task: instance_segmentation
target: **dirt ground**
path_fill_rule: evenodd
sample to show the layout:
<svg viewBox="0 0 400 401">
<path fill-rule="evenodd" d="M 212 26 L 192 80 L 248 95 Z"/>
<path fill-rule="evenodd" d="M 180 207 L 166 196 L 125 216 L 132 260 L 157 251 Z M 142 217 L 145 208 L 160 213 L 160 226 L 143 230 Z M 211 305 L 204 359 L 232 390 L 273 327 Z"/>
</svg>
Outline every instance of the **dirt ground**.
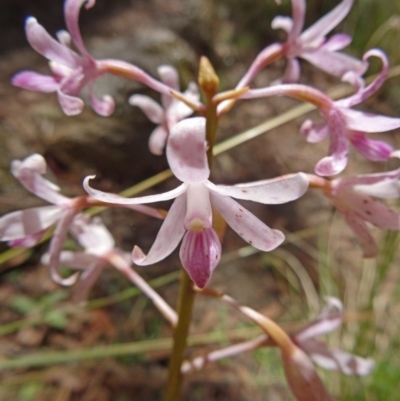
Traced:
<svg viewBox="0 0 400 401">
<path fill-rule="evenodd" d="M 10 85 L 10 77 L 17 71 L 28 69 L 46 72 L 46 61 L 25 44 L 23 36 L 23 16 L 32 13 L 51 33 L 63 26 L 60 1 L 21 2 L 0 1 L 0 32 L 3 36 L 0 60 L 0 214 L 43 204 L 40 200 L 26 193 L 9 173 L 10 162 L 36 152 L 44 155 L 50 169 L 49 175 L 69 197 L 83 193 L 81 186 L 83 177 L 95 173 L 101 190 L 117 192 L 166 169 L 166 158 L 153 156 L 147 151 L 148 136 L 153 127 L 140 111 L 128 105 L 127 100 L 132 93 L 155 94 L 138 84 L 105 77 L 96 89 L 99 94 L 110 93 L 116 98 L 117 106 L 115 114 L 107 119 L 97 116 L 87 106 L 81 115 L 70 118 L 63 115 L 54 96 L 24 91 Z M 241 7 L 231 8 L 225 3 L 186 1 L 104 1 L 82 16 L 82 30 L 89 50 L 97 57 L 118 57 L 134 63 L 155 75 L 158 64 L 172 64 L 180 70 L 183 85 L 196 78 L 199 55 L 207 54 L 220 75 L 223 90 L 234 86 L 258 50 L 271 41 L 270 31 L 252 14 L 240 20 Z M 240 301 L 292 327 L 318 312 L 319 294 L 328 292 L 322 285 L 318 272 L 321 266 L 321 243 L 332 245 L 329 256 L 336 266 L 331 273 L 337 286 L 335 295 L 343 295 L 360 276 L 361 252 L 349 230 L 337 216 L 333 217 L 331 204 L 318 193 L 310 191 L 301 200 L 280 207 L 243 203 L 269 226 L 291 233 L 307 232 L 271 256 L 259 253 L 246 257 L 235 251 L 247 245 L 229 228 L 223 243 L 224 256 L 209 285 L 229 294 Z M 171 331 L 150 303 L 140 296 L 99 308 L 87 308 L 77 305 L 66 313 L 47 314 L 50 309 L 71 306 L 70 290 L 60 288 L 50 280 L 47 269 L 38 262 L 46 248 L 44 244 L 0 266 L 0 323 L 5 325 L 15 321 L 32 319 L 38 310 L 44 320 L 34 325 L 23 324 L 0 338 L 0 359 L 26 355 L 39 350 L 76 350 L 109 344 L 170 337 Z M 160 399 L 167 372 L 168 350 L 84 361 L 39 368 L 21 368 L 1 372 L 0 400 L 43 401 L 139 401 Z M 327 149 L 327 143 L 308 145 L 297 130 L 305 118 L 301 117 L 217 157 L 212 175 L 213 182 L 230 184 L 258 180 L 299 171 L 310 172 Z M 274 350 L 262 350 L 254 356 L 244 355 L 225 362 L 207 366 L 204 370 L 188 376 L 184 388 L 184 400 L 277 401 L 291 400 Z M 210 344 L 194 346 L 187 356 L 194 356 L 247 337 L 238 334 L 238 329 L 254 327 L 226 307 L 206 299 L 198 298 L 191 333 L 205 336 L 216 329 L 225 332 L 227 336 Z M 101 215 L 121 248 L 129 252 L 135 243 L 148 251 L 161 224 L 143 215 L 120 209 L 107 211 Z M 219 141 L 265 121 L 295 106 L 297 102 L 285 98 L 266 101 L 241 102 L 220 122 Z M 103 273 L 89 298 L 109 297 L 129 288 L 129 284 L 112 269 Z M 178 253 L 154 266 L 136 269 L 148 280 L 176 271 L 179 264 Z M 304 82 L 311 82 L 324 90 L 335 84 L 335 80 L 304 64 Z M 354 154 L 347 173 L 381 171 L 383 164 L 367 164 Z M 176 279 L 158 290 L 171 305 L 175 305 L 178 285 Z M 261 86 L 278 77 L 284 63 L 279 63 L 258 78 L 254 85 Z M 313 286 L 309 293 L 290 265 L 291 258 L 296 261 Z M 376 98 L 366 107 L 392 116 L 396 112 Z M 172 189 L 178 183 L 172 179 L 147 192 L 154 193 Z M 390 134 L 390 142 L 399 149 L 399 132 Z M 354 266 L 354 270 L 340 270 L 341 266 Z M 306 117 L 319 117 L 314 112 Z M 269 26 L 271 17 L 263 23 Z"/>
</svg>

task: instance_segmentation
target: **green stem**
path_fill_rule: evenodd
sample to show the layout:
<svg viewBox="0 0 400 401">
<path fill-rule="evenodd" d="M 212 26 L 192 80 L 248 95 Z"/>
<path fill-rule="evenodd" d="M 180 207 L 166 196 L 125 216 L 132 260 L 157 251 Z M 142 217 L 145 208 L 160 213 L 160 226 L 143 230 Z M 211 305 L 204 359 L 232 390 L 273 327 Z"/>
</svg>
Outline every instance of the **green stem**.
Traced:
<svg viewBox="0 0 400 401">
<path fill-rule="evenodd" d="M 184 269 L 181 270 L 180 284 L 181 282 L 178 305 L 178 322 L 173 337 L 173 342 L 172 353 L 169 368 L 169 374 L 164 401 L 178 401 L 180 398 L 180 392 L 182 380 L 181 368 L 186 348 L 189 329 L 191 321 L 192 311 L 195 295 L 193 288 L 193 284 L 190 278 Z"/>
</svg>

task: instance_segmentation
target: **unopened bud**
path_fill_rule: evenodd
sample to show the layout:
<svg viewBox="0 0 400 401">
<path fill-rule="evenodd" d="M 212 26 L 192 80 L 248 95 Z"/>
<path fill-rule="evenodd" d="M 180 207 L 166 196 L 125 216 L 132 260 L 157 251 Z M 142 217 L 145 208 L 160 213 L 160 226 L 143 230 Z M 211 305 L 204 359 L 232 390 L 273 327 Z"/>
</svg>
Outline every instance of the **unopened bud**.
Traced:
<svg viewBox="0 0 400 401">
<path fill-rule="evenodd" d="M 219 79 L 215 72 L 215 71 L 208 58 L 202 56 L 200 60 L 199 73 L 198 82 L 199 86 L 205 95 L 213 96 L 217 93 L 219 85 Z"/>
</svg>

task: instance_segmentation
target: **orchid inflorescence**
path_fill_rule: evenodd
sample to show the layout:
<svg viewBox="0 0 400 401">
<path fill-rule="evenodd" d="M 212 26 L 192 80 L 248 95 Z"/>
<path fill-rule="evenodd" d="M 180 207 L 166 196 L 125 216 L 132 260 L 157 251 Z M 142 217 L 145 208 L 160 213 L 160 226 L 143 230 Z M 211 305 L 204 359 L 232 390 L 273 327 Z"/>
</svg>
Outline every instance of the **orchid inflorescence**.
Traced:
<svg viewBox="0 0 400 401">
<path fill-rule="evenodd" d="M 53 279 L 63 285 L 75 285 L 75 294 L 82 301 L 106 265 L 114 266 L 146 294 L 174 328 L 181 317 L 133 270 L 132 265 L 147 266 L 158 262 L 169 256 L 181 242 L 179 254 L 182 265 L 199 293 L 218 298 L 234 307 L 262 328 L 265 333 L 260 337 L 182 364 L 179 374 L 202 368 L 206 363 L 262 346 L 275 346 L 280 349 L 288 382 L 296 399 L 308 401 L 332 400 L 315 371 L 312 361 L 324 368 L 339 371 L 347 375 L 366 375 L 373 369 L 373 360 L 353 356 L 339 349 L 331 349 L 315 338 L 340 327 L 343 316 L 343 305 L 337 298 L 328 298 L 326 307 L 315 321 L 296 333 L 288 334 L 273 321 L 227 296 L 216 292 L 206 286 L 221 258 L 223 231 L 216 228 L 215 221 L 223 219 L 247 243 L 264 252 L 272 251 L 284 241 L 285 237 L 281 231 L 269 227 L 234 199 L 251 201 L 263 204 L 281 204 L 298 199 L 310 188 L 319 189 L 342 215 L 357 237 L 365 257 L 377 256 L 377 247 L 370 231 L 370 226 L 393 230 L 400 230 L 400 216 L 378 199 L 398 198 L 400 194 L 400 169 L 381 173 L 356 175 L 352 177 L 329 178 L 345 171 L 349 156 L 349 143 L 361 155 L 371 161 L 383 161 L 400 156 L 387 142 L 369 139 L 366 133 L 390 131 L 400 127 L 400 119 L 358 111 L 353 108 L 375 93 L 384 83 L 388 74 L 389 63 L 385 53 L 378 49 L 367 50 L 361 60 L 340 52 L 352 39 L 345 34 L 326 35 L 342 21 L 353 5 L 353 0 L 344 0 L 320 20 L 304 31 L 305 0 L 292 0 L 292 17 L 276 17 L 271 25 L 287 32 L 286 42 L 270 44 L 260 52 L 235 88 L 218 94 L 219 80 L 209 60 L 201 58 L 198 86 L 192 81 L 185 92 L 180 92 L 178 71 L 168 64 L 158 67 L 159 81 L 138 67 L 121 60 L 109 59 L 96 60 L 85 46 L 81 36 L 78 21 L 81 8 L 94 6 L 95 0 L 66 0 L 64 8 L 67 31 L 60 31 L 54 40 L 33 16 L 26 20 L 26 35 L 32 47 L 49 60 L 51 76 L 29 71 L 20 72 L 13 77 L 12 83 L 18 87 L 41 92 L 56 92 L 61 109 L 69 116 L 79 114 L 85 105 L 80 95 L 85 88 L 89 90 L 91 106 L 98 115 L 109 116 L 115 109 L 114 101 L 108 94 L 99 99 L 93 93 L 94 82 L 106 73 L 138 81 L 161 94 L 161 105 L 147 96 L 136 94 L 130 97 L 129 103 L 140 108 L 149 119 L 157 125 L 150 137 L 149 146 L 151 153 L 165 155 L 172 173 L 182 183 L 174 189 L 160 194 L 129 198 L 92 188 L 92 176 L 87 177 L 83 184 L 87 194 L 71 199 L 63 196 L 57 186 L 42 176 L 46 171 L 46 161 L 38 153 L 12 163 L 11 172 L 26 189 L 52 205 L 12 212 L 0 218 L 0 239 L 13 247 L 32 247 L 46 238 L 53 226 L 49 251 L 41 260 L 48 266 Z M 295 172 L 277 178 L 227 186 L 214 184 L 210 179 L 218 119 L 240 100 L 261 98 L 274 96 L 287 96 L 315 105 L 323 119 L 323 123 L 303 122 L 300 132 L 311 144 L 329 138 L 329 152 L 315 165 L 315 174 Z M 110 233 L 98 217 L 92 219 L 84 210 L 94 206 L 123 207 L 164 220 L 152 246 L 146 255 L 137 245 L 130 255 L 118 248 Z M 309 85 L 299 84 L 300 68 L 299 58 L 352 85 L 355 93 L 345 98 L 334 101 L 325 93 Z M 280 58 L 288 60 L 281 79 L 263 88 L 249 88 L 261 70 Z M 378 58 L 383 66 L 372 82 L 366 84 L 363 77 L 372 58 Z M 69 233 L 83 250 L 77 252 L 63 250 L 63 245 Z M 169 212 L 146 205 L 173 199 Z M 60 266 L 68 267 L 76 272 L 65 279 L 60 272 Z"/>
</svg>

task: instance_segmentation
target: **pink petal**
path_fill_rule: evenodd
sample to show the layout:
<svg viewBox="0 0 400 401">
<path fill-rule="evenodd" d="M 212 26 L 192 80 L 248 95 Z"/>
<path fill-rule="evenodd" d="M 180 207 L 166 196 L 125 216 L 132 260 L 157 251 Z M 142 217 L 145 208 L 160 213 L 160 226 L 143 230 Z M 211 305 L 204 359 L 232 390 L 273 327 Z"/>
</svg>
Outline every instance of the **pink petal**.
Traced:
<svg viewBox="0 0 400 401">
<path fill-rule="evenodd" d="M 359 153 L 369 160 L 374 161 L 385 161 L 389 159 L 393 150 L 393 148 L 388 144 L 386 142 L 368 139 L 364 133 L 356 131 L 351 131 L 349 134 L 349 139 L 352 144 Z"/>
<path fill-rule="evenodd" d="M 173 89 L 179 92 L 180 91 L 179 78 L 177 70 L 173 67 L 168 65 L 159 66 L 157 70 L 162 82 Z M 174 100 L 174 98 L 170 95 L 162 94 L 162 101 L 163 109 L 166 110 L 170 107 Z"/>
<path fill-rule="evenodd" d="M 208 165 L 206 153 L 205 122 L 205 118 L 201 117 L 196 117 L 183 120 L 175 125 L 170 132 L 166 150 L 167 159 L 171 169 L 176 177 L 183 182 L 193 182 L 207 180 L 209 176 L 210 172 Z"/>
<path fill-rule="evenodd" d="M 186 212 L 186 195 L 182 194 L 176 199 L 172 205 L 157 235 L 156 239 L 147 255 L 145 255 L 139 247 L 135 246 L 133 250 L 132 257 L 134 263 L 141 266 L 153 264 L 169 256 L 178 245 L 185 232 L 184 224 L 183 223 Z"/>
<path fill-rule="evenodd" d="M 26 21 L 25 27 L 27 38 L 30 44 L 37 52 L 45 57 L 49 60 L 53 60 L 61 64 L 67 65 L 71 68 L 75 68 L 78 64 L 79 56 L 69 48 L 61 44 L 49 35 L 47 31 L 39 24 L 35 18 L 29 17 Z"/>
<path fill-rule="evenodd" d="M 210 182 L 206 184 L 211 190 L 225 196 L 229 196 L 238 199 L 248 200 L 265 204 L 282 204 L 297 199 L 303 195 L 308 188 L 309 181 L 306 175 L 302 173 L 285 176 L 269 180 L 265 180 L 246 184 L 239 184 L 232 186 L 215 185 Z"/>
<path fill-rule="evenodd" d="M 226 221 L 231 228 L 248 243 L 258 249 L 264 251 L 270 251 L 274 249 L 284 241 L 284 237 L 283 233 L 277 230 L 272 230 L 251 213 L 238 203 L 229 197 L 220 195 L 213 191 L 210 194 L 212 204 L 218 211 Z"/>
<path fill-rule="evenodd" d="M 344 0 L 327 14 L 320 19 L 310 27 L 301 34 L 301 42 L 307 45 L 319 40 L 336 27 L 346 16 L 349 12 L 353 4 L 353 0 Z"/>
<path fill-rule="evenodd" d="M 342 49 L 350 44 L 352 39 L 350 35 L 339 33 L 341 34 L 335 34 L 325 41 L 321 47 L 322 49 L 327 50 L 331 52 L 337 51 Z"/>
<path fill-rule="evenodd" d="M 68 231 L 73 221 L 77 214 L 77 211 L 72 208 L 65 211 L 63 216 L 58 223 L 56 227 L 52 238 L 50 243 L 49 252 L 49 266 L 50 274 L 52 279 L 59 284 L 67 286 L 74 284 L 77 280 L 79 273 L 76 273 L 65 279 L 60 276 L 60 255 L 65 241 L 67 237 Z"/>
<path fill-rule="evenodd" d="M 43 231 L 60 219 L 63 213 L 63 209 L 58 206 L 45 206 L 12 212 L 1 217 L 0 220 L 0 241 L 12 241 L 22 239 L 28 236 L 41 233 Z"/>
<path fill-rule="evenodd" d="M 366 258 L 370 258 L 375 257 L 377 253 L 377 249 L 376 244 L 373 238 L 370 233 L 366 224 L 361 218 L 357 216 L 353 213 L 346 213 L 344 216 L 348 225 L 353 231 L 356 235 L 357 239 L 359 242 L 363 250 L 363 256 Z"/>
<path fill-rule="evenodd" d="M 11 172 L 27 190 L 46 201 L 58 205 L 70 204 L 70 199 L 58 193 L 59 189 L 60 188 L 40 175 L 45 174 L 47 166 L 44 158 L 38 154 L 33 154 L 22 161 L 14 160 L 11 165 Z"/>
<path fill-rule="evenodd" d="M 356 131 L 369 132 L 384 132 L 399 128 L 400 126 L 400 118 L 395 118 L 377 115 L 354 110 L 350 109 L 344 109 L 344 107 L 341 111 L 345 118 L 347 126 L 351 129 Z"/>
<path fill-rule="evenodd" d="M 204 288 L 210 278 L 212 273 L 219 262 L 221 257 L 221 245 L 217 235 L 212 228 L 205 228 L 197 232 L 192 230 L 188 230 L 184 237 L 180 250 L 180 257 L 183 267 L 185 268 L 193 282 L 200 288 Z"/>
<path fill-rule="evenodd" d="M 299 61 L 295 58 L 287 58 L 287 64 L 283 75 L 281 79 L 281 82 L 286 83 L 295 83 L 299 81 L 300 77 L 300 65 Z"/>
<path fill-rule="evenodd" d="M 382 68 L 380 72 L 370 85 L 366 87 L 362 87 L 354 94 L 347 98 L 334 102 L 339 106 L 348 108 L 360 103 L 374 94 L 383 85 L 386 80 L 388 74 L 389 66 L 389 62 L 385 53 L 378 49 L 372 49 L 363 55 L 363 60 L 367 66 L 368 65 L 367 60 L 371 57 L 377 57 L 381 60 L 382 64 Z"/>
<path fill-rule="evenodd" d="M 277 16 L 275 17 L 274 17 L 271 23 L 272 30 L 273 29 L 281 29 L 285 31 L 288 35 L 291 31 L 293 27 L 293 21 L 291 17 L 283 16 Z"/>
<path fill-rule="evenodd" d="M 84 107 L 84 102 L 79 98 L 75 96 L 71 96 L 64 93 L 59 90 L 57 93 L 59 103 L 62 109 L 67 116 L 72 116 L 77 115 L 81 113 Z"/>
<path fill-rule="evenodd" d="M 134 95 L 129 98 L 129 103 L 130 105 L 139 107 L 149 120 L 156 124 L 162 124 L 164 120 L 164 110 L 159 104 L 149 97 L 144 95 Z"/>
<path fill-rule="evenodd" d="M 384 199 L 396 199 L 400 198 L 400 184 L 399 180 L 388 180 L 386 181 L 378 182 L 374 184 L 366 185 L 355 185 L 354 189 L 356 192 Z"/>
<path fill-rule="evenodd" d="M 62 251 L 59 256 L 59 260 L 61 265 L 72 269 L 80 270 L 84 270 L 88 268 L 93 262 L 98 260 L 97 256 L 92 255 L 82 252 Z M 45 253 L 41 259 L 41 264 L 48 265 L 50 261 L 50 257 L 49 253 Z"/>
<path fill-rule="evenodd" d="M 25 236 L 25 237 L 14 240 L 8 242 L 8 246 L 13 247 L 31 248 L 32 247 L 38 244 L 46 233 L 48 229 L 44 229 L 44 230 Z"/>
<path fill-rule="evenodd" d="M 187 201 L 186 202 L 186 213 L 185 217 L 184 222 L 185 229 L 189 230 L 194 227 L 191 226 L 193 222 L 197 228 L 200 224 L 202 228 L 210 228 L 212 224 L 212 212 L 210 200 L 210 192 L 208 188 L 202 183 L 193 183 L 188 186 L 186 194 Z"/>
<path fill-rule="evenodd" d="M 329 133 L 329 128 L 327 124 L 325 123 L 314 124 L 311 120 L 306 120 L 302 125 L 300 129 L 300 133 L 307 138 L 307 142 L 312 143 L 316 143 L 324 139 Z"/>
<path fill-rule="evenodd" d="M 88 194 L 92 197 L 103 202 L 118 205 L 134 205 L 150 203 L 168 200 L 173 199 L 186 192 L 187 188 L 187 184 L 183 184 L 173 190 L 160 194 L 141 197 L 131 198 L 125 198 L 121 196 L 116 194 L 103 192 L 92 188 L 89 185 L 89 181 L 95 178 L 95 176 L 89 176 L 85 178 L 83 185 Z"/>
<path fill-rule="evenodd" d="M 327 334 L 333 331 L 341 326 L 343 318 L 343 305 L 339 299 L 331 297 L 327 297 L 327 305 L 323 309 L 318 317 L 306 326 L 290 337 L 300 346 L 304 342 L 308 340 L 322 335 Z"/>
<path fill-rule="evenodd" d="M 168 136 L 168 131 L 162 125 L 158 125 L 153 131 L 150 136 L 149 141 L 149 148 L 151 153 L 157 155 L 162 155 L 164 151 L 166 144 Z"/>
<path fill-rule="evenodd" d="M 81 302 L 87 300 L 89 292 L 96 282 L 103 271 L 106 264 L 106 260 L 98 259 L 94 259 L 92 264 L 86 266 L 86 267 L 82 274 L 80 275 L 79 280 L 75 287 L 73 288 L 74 300 L 77 302 Z"/>
<path fill-rule="evenodd" d="M 95 5 L 95 0 L 66 0 L 64 6 L 64 14 L 66 25 L 76 48 L 80 51 L 81 54 L 87 57 L 91 58 L 83 42 L 80 31 L 79 26 L 79 17 L 80 9 L 84 3 L 86 9 L 90 8 Z"/>
<path fill-rule="evenodd" d="M 185 118 L 193 114 L 193 110 L 183 102 L 176 99 L 174 99 L 170 107 L 167 112 L 168 120 L 175 120 L 175 123 L 180 121 Z M 197 104 L 199 103 L 200 96 L 199 91 L 197 86 L 194 82 L 190 82 L 187 89 L 183 94 L 189 100 Z"/>
<path fill-rule="evenodd" d="M 332 52 L 323 48 L 320 48 L 314 51 L 304 51 L 298 56 L 306 60 L 318 68 L 325 72 L 338 77 L 342 77 L 346 72 L 350 71 L 354 71 L 360 74 L 364 73 L 365 69 L 365 64 L 360 60 L 349 55 L 337 52 Z"/>
<path fill-rule="evenodd" d="M 115 108 L 115 103 L 112 97 L 108 95 L 104 95 L 101 99 L 97 98 L 93 90 L 93 85 L 92 82 L 89 86 L 90 99 L 91 105 L 94 111 L 98 114 L 102 116 L 107 117 L 111 115 L 114 112 Z"/>
<path fill-rule="evenodd" d="M 39 74 L 35 72 L 27 71 L 23 71 L 13 76 L 12 80 L 12 84 L 18 87 L 33 91 L 49 93 L 58 91 L 60 84 L 54 77 L 46 75 Z"/>
<path fill-rule="evenodd" d="M 309 340 L 300 346 L 312 359 L 315 363 L 324 369 L 338 371 L 346 375 L 352 375 L 365 376 L 371 373 L 371 372 L 374 367 L 374 361 L 371 359 L 366 359 L 346 352 L 336 348 L 329 348 L 321 342 L 316 340 Z"/>
<path fill-rule="evenodd" d="M 303 28 L 305 19 L 306 5 L 305 0 L 291 0 L 292 8 L 292 14 L 293 24 L 288 37 L 287 41 L 290 42 L 296 39 L 300 34 Z"/>
</svg>

